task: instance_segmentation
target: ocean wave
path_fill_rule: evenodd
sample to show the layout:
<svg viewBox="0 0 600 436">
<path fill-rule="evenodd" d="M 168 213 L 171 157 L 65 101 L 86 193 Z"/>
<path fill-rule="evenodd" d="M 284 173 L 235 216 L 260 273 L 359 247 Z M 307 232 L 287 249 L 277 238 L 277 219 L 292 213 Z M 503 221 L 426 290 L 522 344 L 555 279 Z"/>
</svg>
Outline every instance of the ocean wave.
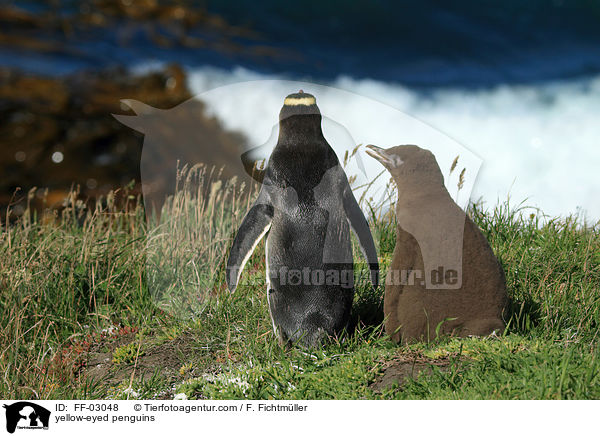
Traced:
<svg viewBox="0 0 600 436">
<path fill-rule="evenodd" d="M 462 193 L 470 193 L 471 202 L 482 198 L 489 206 L 510 198 L 513 205 L 523 202 L 553 216 L 579 213 L 594 221 L 600 219 L 600 179 L 596 175 L 600 157 L 600 124 L 596 121 L 600 105 L 600 77 L 535 85 L 504 85 L 482 90 L 454 88 L 441 90 L 417 91 L 400 85 L 343 76 L 329 83 L 319 84 L 290 81 L 240 68 L 229 70 L 204 67 L 189 69 L 189 87 L 206 103 L 209 110 L 228 128 L 245 134 L 251 146 L 275 142 L 277 115 L 285 95 L 298 90 L 293 87 L 300 84 L 315 94 L 324 116 L 324 133 L 341 158 L 344 152 L 359 143 L 373 143 L 383 147 L 411 143 L 434 150 L 446 179 L 446 186 L 463 207 L 468 199 L 456 192 L 457 171 L 448 179 L 448 169 L 459 148 L 464 148 L 458 167 L 467 167 L 468 180 Z M 381 168 L 368 157 L 363 157 L 364 171 L 360 182 L 375 176 Z M 328 132 L 329 119 L 348 129 L 345 133 Z M 247 84 L 225 91 L 213 91 L 233 84 Z M 359 165 L 349 169 L 361 175 L 362 170 Z M 386 178 L 376 187 L 381 190 Z"/>
</svg>

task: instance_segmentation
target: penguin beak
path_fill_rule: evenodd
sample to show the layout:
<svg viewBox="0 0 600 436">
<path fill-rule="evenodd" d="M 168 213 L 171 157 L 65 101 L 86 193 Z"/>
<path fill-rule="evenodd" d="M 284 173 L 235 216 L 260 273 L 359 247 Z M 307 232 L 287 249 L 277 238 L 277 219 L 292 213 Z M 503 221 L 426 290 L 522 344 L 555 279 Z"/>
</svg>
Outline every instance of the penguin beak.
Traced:
<svg viewBox="0 0 600 436">
<path fill-rule="evenodd" d="M 393 159 L 390 158 L 385 149 L 378 147 L 374 145 L 367 145 L 366 153 L 370 156 L 374 158 L 384 165 L 384 166 L 389 167 L 393 166 Z"/>
</svg>

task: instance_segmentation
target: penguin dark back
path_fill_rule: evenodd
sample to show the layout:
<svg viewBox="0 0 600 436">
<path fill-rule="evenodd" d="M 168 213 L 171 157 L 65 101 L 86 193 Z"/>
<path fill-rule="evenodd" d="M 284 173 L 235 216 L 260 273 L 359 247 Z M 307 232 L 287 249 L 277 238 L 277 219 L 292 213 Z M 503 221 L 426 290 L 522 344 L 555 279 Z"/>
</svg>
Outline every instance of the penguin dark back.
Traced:
<svg viewBox="0 0 600 436">
<path fill-rule="evenodd" d="M 321 124 L 322 118 L 314 96 L 301 91 L 286 97 L 279 115 L 279 138 L 264 171 L 264 178 L 259 196 L 243 221 L 233 242 L 227 265 L 227 281 L 230 291 L 235 291 L 243 268 L 259 240 L 265 236 L 267 298 L 274 331 L 281 344 L 299 343 L 307 347 L 319 346 L 327 337 L 341 334 L 348 325 L 354 292 L 353 260 L 350 229 L 354 231 L 370 266 L 372 286 L 377 286 L 379 269 L 376 250 L 367 222 L 353 194 L 347 178 L 336 154 L 323 135 Z"/>
<path fill-rule="evenodd" d="M 279 115 L 279 124 L 280 128 L 278 144 L 293 144 L 304 143 L 311 140 L 325 142 L 321 127 L 322 116 L 316 102 L 316 98 L 312 95 L 301 91 L 289 95 L 285 98 L 284 103 Z"/>
</svg>

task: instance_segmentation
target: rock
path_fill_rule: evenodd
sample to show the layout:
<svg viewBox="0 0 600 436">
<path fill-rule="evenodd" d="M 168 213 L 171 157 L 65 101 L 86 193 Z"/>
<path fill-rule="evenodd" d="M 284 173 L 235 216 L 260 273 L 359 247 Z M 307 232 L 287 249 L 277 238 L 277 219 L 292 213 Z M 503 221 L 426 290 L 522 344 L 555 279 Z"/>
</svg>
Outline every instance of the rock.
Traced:
<svg viewBox="0 0 600 436">
<path fill-rule="evenodd" d="M 11 200 L 22 205 L 13 210 L 13 216 L 24 210 L 26 193 L 33 187 L 49 189 L 48 206 L 61 206 L 65 194 L 74 186 L 80 185 L 80 199 L 92 199 L 135 180 L 135 192 L 140 192 L 140 163 L 143 135 L 119 123 L 111 114 L 133 115 L 132 111 L 121 103 L 121 99 L 133 99 L 161 109 L 173 108 L 191 97 L 183 70 L 178 65 L 171 65 L 160 71 L 139 76 L 129 74 L 123 69 L 80 73 L 62 78 L 41 77 L 8 70 L 0 70 L 0 133 L 3 139 L 3 146 L 0 150 L 1 188 L 0 202 L 1 216 Z M 211 165 L 226 166 L 225 176 L 244 176 L 239 157 L 245 139 L 239 134 L 225 131 L 215 119 L 207 116 L 202 102 L 187 104 L 188 110 L 180 118 L 181 122 L 194 126 L 194 132 L 215 144 L 212 148 L 189 158 Z M 177 126 L 167 124 L 162 127 L 173 130 L 163 132 L 167 139 L 170 134 L 174 145 L 177 141 Z M 171 164 L 173 155 L 167 145 L 159 162 Z M 43 195 L 33 197 L 32 207 L 43 208 Z"/>
</svg>

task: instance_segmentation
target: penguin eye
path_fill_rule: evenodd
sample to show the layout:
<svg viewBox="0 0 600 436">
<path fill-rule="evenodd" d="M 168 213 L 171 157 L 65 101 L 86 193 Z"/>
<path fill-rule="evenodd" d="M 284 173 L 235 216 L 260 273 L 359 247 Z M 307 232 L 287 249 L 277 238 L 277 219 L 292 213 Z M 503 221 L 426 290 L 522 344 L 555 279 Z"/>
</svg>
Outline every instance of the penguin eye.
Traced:
<svg viewBox="0 0 600 436">
<path fill-rule="evenodd" d="M 393 154 L 392 156 L 391 154 L 391 165 L 395 168 L 396 168 L 403 164 L 405 162 L 397 155 Z"/>
</svg>

